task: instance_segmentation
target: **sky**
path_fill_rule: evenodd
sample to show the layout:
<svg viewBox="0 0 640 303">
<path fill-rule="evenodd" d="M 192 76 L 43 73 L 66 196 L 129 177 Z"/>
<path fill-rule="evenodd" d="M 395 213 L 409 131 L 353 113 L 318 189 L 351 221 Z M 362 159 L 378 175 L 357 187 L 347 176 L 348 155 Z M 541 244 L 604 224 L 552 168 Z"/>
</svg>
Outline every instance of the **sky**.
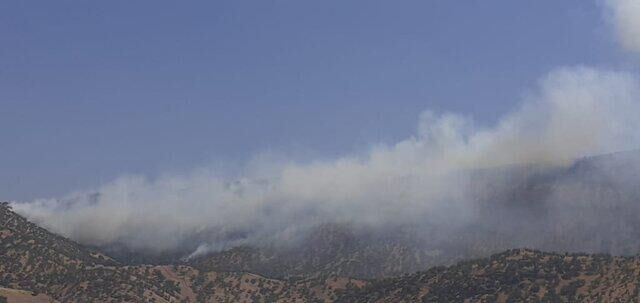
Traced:
<svg viewBox="0 0 640 303">
<path fill-rule="evenodd" d="M 542 76 L 560 66 L 586 66 L 633 70 L 637 64 L 616 42 L 598 1 L 571 0 L 510 1 L 209 1 L 110 1 L 101 3 L 74 1 L 4 1 L 0 2 L 0 200 L 26 200 L 63 195 L 75 190 L 97 186 L 127 173 L 154 176 L 184 172 L 211 165 L 243 163 L 259 154 L 278 154 L 298 160 L 332 158 L 367 148 L 372 144 L 397 142 L 414 133 L 421 111 L 456 112 L 481 125 L 491 125 L 507 113 L 514 111 Z"/>
</svg>

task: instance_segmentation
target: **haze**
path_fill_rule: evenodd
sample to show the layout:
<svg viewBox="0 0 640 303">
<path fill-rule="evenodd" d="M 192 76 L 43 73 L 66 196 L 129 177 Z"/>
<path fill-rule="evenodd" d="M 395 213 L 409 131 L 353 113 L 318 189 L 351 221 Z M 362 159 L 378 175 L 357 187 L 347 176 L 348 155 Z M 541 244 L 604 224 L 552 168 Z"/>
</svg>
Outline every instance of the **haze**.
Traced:
<svg viewBox="0 0 640 303">
<path fill-rule="evenodd" d="M 91 41 L 87 52 L 45 55 L 57 64 L 75 60 L 79 70 L 56 79 L 48 68 L 45 83 L 29 76 L 40 70 L 30 59 L 33 46 L 19 31 L 8 33 L 31 52 L 7 54 L 6 66 L 23 73 L 6 91 L 3 129 L 8 129 L 6 154 L 8 191 L 15 210 L 47 228 L 85 244 L 103 246 L 117 243 L 138 251 L 164 252 L 197 247 L 190 255 L 242 245 L 295 239 L 318 224 L 343 221 L 363 228 L 427 222 L 442 226 L 444 235 L 471 224 L 478 192 L 469 191 L 468 183 L 477 170 L 533 165 L 552 169 L 567 167 L 583 157 L 639 148 L 640 84 L 635 66 L 640 8 L 634 0 L 590 2 L 566 2 L 567 7 L 551 2 L 456 6 L 452 4 L 365 5 L 341 8 L 360 11 L 356 19 L 346 18 L 340 9 L 317 4 L 319 12 L 292 3 L 272 2 L 272 11 L 221 5 L 202 11 L 202 17 L 165 26 L 168 37 L 129 14 L 107 10 L 88 20 L 104 34 L 134 21 L 140 31 L 118 33 Z M 585 194 L 581 191 L 562 192 L 554 197 L 558 214 L 566 212 L 566 199 Z M 151 54 L 136 46 L 134 33 L 159 42 Z M 282 28 L 278 17 L 290 18 L 294 15 L 301 28 Z M 112 60 L 85 67 L 82 60 L 98 54 Z M 28 33 L 44 34 L 41 27 L 29 23 L 20 29 Z M 532 9 L 541 19 L 524 19 L 505 29 L 520 14 L 534 15 Z M 169 17 L 197 8 L 165 8 Z M 410 16 L 399 23 L 384 18 L 400 13 Z M 186 27 L 198 29 L 186 37 L 179 36 Z M 94 35 L 90 27 L 75 35 Z M 199 44 L 184 51 L 182 42 Z M 108 52 L 98 47 L 112 41 Z M 120 24 L 105 16 L 120 16 Z M 33 194 L 53 196 L 33 200 Z M 42 158 L 52 165 L 38 166 Z"/>
</svg>

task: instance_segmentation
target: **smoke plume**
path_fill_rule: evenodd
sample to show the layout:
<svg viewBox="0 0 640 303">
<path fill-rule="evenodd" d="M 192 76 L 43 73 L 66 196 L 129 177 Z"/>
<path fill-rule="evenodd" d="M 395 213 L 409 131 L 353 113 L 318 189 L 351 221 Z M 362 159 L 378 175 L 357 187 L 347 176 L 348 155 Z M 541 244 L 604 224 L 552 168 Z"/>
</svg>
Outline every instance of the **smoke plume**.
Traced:
<svg viewBox="0 0 640 303">
<path fill-rule="evenodd" d="M 143 176 L 123 176 L 98 188 L 72 193 L 62 198 L 37 200 L 27 203 L 12 203 L 15 210 L 47 228 L 83 243 L 101 246 L 119 244 L 133 250 L 149 252 L 170 252 L 197 248 L 197 253 L 243 245 L 293 241 L 315 226 L 330 222 L 345 222 L 362 227 L 428 223 L 441 225 L 443 231 L 453 231 L 472 223 L 477 207 L 477 197 L 490 194 L 469 190 L 473 172 L 533 164 L 543 167 L 567 167 L 580 157 L 639 147 L 640 82 L 633 74 L 576 67 L 555 70 L 541 80 L 534 93 L 524 99 L 518 107 L 491 126 L 476 125 L 471 118 L 455 114 L 426 111 L 420 115 L 416 133 L 393 145 L 377 144 L 364 153 L 350 155 L 327 161 L 273 164 L 265 160 L 257 160 L 243 169 L 246 173 L 241 177 L 218 174 L 215 169 L 197 170 L 190 174 L 150 178 Z"/>
<path fill-rule="evenodd" d="M 620 44 L 625 50 L 633 52 L 640 52 L 640 1 L 634 0 L 605 0 L 604 3 L 607 9 L 607 16 L 610 22 L 613 26 Z"/>
<path fill-rule="evenodd" d="M 123 176 L 97 188 L 71 193 L 65 197 L 12 204 L 15 210 L 45 227 L 82 243 L 101 246 L 118 245 L 135 251 L 155 253 L 182 252 L 197 254 L 243 245 L 260 245 L 266 243 L 287 243 L 303 237 L 312 228 L 327 223 L 347 223 L 357 228 L 429 224 L 437 227 L 440 237 L 449 237 L 463 230 L 486 230 L 479 238 L 500 234 L 509 239 L 504 246 L 531 246 L 591 250 L 598 250 L 616 231 L 628 230 L 635 239 L 636 219 L 624 215 L 637 213 L 636 196 L 632 195 L 640 165 L 626 175 L 619 173 L 623 165 L 601 161 L 593 171 L 573 163 L 581 157 L 638 148 L 640 144 L 640 83 L 635 74 L 582 67 L 556 69 L 541 79 L 534 91 L 494 125 L 477 125 L 472 118 L 452 113 L 422 112 L 415 134 L 392 145 L 378 143 L 365 152 L 322 161 L 272 163 L 267 159 L 258 157 L 241 170 L 245 173 L 238 177 L 217 172 L 215 168 L 199 169 L 187 175 L 168 175 L 152 178 L 136 175 Z M 603 0 L 609 20 L 614 27 L 621 45 L 628 51 L 640 51 L 640 0 Z M 560 183 L 546 182 L 550 175 L 534 173 L 519 177 L 510 169 L 524 166 L 545 172 L 568 168 L 585 174 L 571 174 Z M 534 216 L 526 216 L 501 201 L 517 197 L 508 193 L 515 189 L 527 194 L 517 196 L 523 200 L 508 202 L 533 210 Z M 543 180 L 540 186 L 518 188 L 532 175 Z M 583 175 L 607 177 L 596 182 Z"/>
</svg>

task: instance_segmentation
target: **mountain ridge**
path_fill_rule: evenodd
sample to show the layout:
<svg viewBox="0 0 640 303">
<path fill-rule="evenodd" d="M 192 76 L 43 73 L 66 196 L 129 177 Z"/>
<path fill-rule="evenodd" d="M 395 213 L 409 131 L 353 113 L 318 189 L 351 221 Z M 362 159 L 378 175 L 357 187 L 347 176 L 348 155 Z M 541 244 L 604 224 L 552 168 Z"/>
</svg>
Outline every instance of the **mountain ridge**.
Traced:
<svg viewBox="0 0 640 303">
<path fill-rule="evenodd" d="M 51 233 L 39 227 L 12 211 L 7 203 L 1 203 L 0 208 L 0 245 L 3 249 L 0 255 L 0 286 L 10 289 L 14 292 L 27 291 L 37 295 L 44 294 L 61 302 L 154 302 L 158 303 L 181 302 L 312 302 L 334 298 L 344 289 L 363 285 L 364 281 L 349 278 L 337 277 L 289 281 L 268 278 L 255 274 L 243 272 L 224 272 L 202 271 L 186 265 L 141 265 L 133 266 L 120 264 L 108 257 L 84 247 L 68 239 Z"/>
<path fill-rule="evenodd" d="M 39 246 L 40 239 L 49 237 L 73 246 L 72 241 L 53 235 L 32 236 L 20 234 L 27 241 L 17 241 L 16 235 L 21 231 L 45 233 L 10 210 L 6 203 L 0 206 L 4 218 L 0 227 L 0 247 L 9 248 L 12 252 L 3 251 L 0 272 L 0 286 L 7 287 L 0 294 L 16 293 L 39 300 L 32 303 L 57 302 L 154 302 L 158 303 L 183 302 L 370 302 L 594 302 L 626 302 L 640 299 L 640 256 L 628 257 L 614 257 L 605 254 L 555 253 L 529 249 L 513 249 L 485 258 L 462 261 L 447 267 L 441 266 L 391 278 L 362 280 L 342 277 L 311 278 L 286 280 L 273 279 L 251 273 L 202 271 L 186 265 L 134 266 L 115 264 L 107 258 L 95 258 L 109 264 L 93 263 L 89 266 L 75 266 L 79 260 L 70 259 L 57 267 L 42 268 L 39 273 L 32 270 L 20 273 L 28 262 L 19 251 Z M 70 267 L 76 269 L 71 276 L 65 273 Z M 42 257 L 56 257 L 52 251 Z M 26 283 L 31 279 L 37 283 Z M 84 256 L 82 251 L 77 255 Z"/>
</svg>

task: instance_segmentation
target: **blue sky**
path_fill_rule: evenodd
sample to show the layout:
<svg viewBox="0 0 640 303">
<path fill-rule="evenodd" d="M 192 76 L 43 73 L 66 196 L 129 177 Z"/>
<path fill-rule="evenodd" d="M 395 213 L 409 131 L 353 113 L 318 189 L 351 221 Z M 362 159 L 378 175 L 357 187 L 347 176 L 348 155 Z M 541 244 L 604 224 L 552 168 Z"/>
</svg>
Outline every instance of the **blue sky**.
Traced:
<svg viewBox="0 0 640 303">
<path fill-rule="evenodd" d="M 277 1 L 193 1 L 189 2 L 133 1 L 84 2 L 78 1 L 1 1 L 0 6 L 0 200 L 23 200 L 64 194 L 73 190 L 94 186 L 126 173 L 153 175 L 185 171 L 219 162 L 242 162 L 260 152 L 281 153 L 300 158 L 331 158 L 381 142 L 392 143 L 414 134 L 420 112 L 426 109 L 455 112 L 474 118 L 477 123 L 490 125 L 508 111 L 512 111 L 542 75 L 559 66 L 628 67 L 628 57 L 616 48 L 596 1 L 512 1 Z"/>
</svg>

